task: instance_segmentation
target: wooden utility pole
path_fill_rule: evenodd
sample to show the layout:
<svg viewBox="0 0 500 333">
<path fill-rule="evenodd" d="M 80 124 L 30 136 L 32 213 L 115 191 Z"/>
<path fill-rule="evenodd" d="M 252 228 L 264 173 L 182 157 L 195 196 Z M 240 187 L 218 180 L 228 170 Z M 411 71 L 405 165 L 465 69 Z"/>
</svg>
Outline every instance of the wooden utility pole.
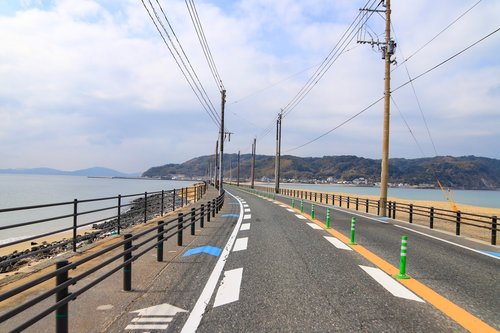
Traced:
<svg viewBox="0 0 500 333">
<path fill-rule="evenodd" d="M 255 137 L 252 146 L 252 155 L 251 172 L 251 186 L 252 190 L 254 188 L 255 170 L 255 163 L 256 145 L 256 139 Z"/>
<path fill-rule="evenodd" d="M 389 169 L 389 145 L 390 123 L 390 93 L 391 67 L 390 69 L 391 61 L 391 56 L 394 52 L 394 43 L 391 39 L 390 33 L 391 29 L 390 17 L 391 13 L 390 0 L 386 0 L 385 4 L 386 6 L 385 46 L 383 50 L 385 57 L 384 106 L 383 135 L 382 157 L 381 164 L 380 200 L 380 216 L 387 216 L 386 206 L 387 204 Z"/>
<path fill-rule="evenodd" d="M 281 142 L 281 129 L 282 113 L 281 111 L 278 115 L 277 121 L 276 134 L 276 148 L 275 169 L 275 193 L 279 193 L 280 177 L 280 164 Z"/>
<path fill-rule="evenodd" d="M 237 164 L 237 186 L 241 185 L 240 184 L 240 151 L 238 151 Z"/>
<path fill-rule="evenodd" d="M 221 112 L 220 137 L 220 141 L 219 172 L 219 195 L 222 194 L 223 190 L 223 158 L 225 130 L 224 125 L 224 114 L 225 104 L 226 90 L 222 90 L 221 93 Z"/>
<path fill-rule="evenodd" d="M 218 164 L 218 139 L 216 142 L 216 146 L 214 158 L 214 185 L 217 189 L 218 183 L 218 169 L 219 171 Z"/>
</svg>

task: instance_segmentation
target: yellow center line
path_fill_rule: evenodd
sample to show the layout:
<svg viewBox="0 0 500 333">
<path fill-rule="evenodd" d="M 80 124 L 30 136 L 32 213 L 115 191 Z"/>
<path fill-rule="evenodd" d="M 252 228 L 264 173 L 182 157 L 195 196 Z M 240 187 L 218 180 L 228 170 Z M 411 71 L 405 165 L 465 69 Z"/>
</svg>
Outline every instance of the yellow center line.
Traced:
<svg viewBox="0 0 500 333">
<path fill-rule="evenodd" d="M 480 333 L 500 332 L 480 319 L 433 290 L 412 277 L 411 279 L 398 279 L 396 280 L 426 301 L 431 304 L 453 320 L 471 332 L 482 332 Z M 324 223 L 312 218 L 309 214 L 301 213 L 299 209 L 294 208 L 294 210 L 304 216 L 309 220 L 321 227 L 330 234 L 346 244 L 376 266 L 388 274 L 393 276 L 399 273 L 399 269 L 389 263 L 372 252 L 360 245 L 349 245 L 350 239 L 333 228 L 327 229 Z"/>
</svg>

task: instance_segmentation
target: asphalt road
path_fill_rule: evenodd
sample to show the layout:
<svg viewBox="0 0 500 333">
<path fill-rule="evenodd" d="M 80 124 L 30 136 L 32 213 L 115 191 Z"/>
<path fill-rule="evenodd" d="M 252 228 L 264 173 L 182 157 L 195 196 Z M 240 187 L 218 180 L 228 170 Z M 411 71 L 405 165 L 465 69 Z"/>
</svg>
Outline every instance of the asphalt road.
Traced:
<svg viewBox="0 0 500 333">
<path fill-rule="evenodd" d="M 498 259 L 421 234 L 425 234 L 477 248 L 491 250 L 491 247 L 397 222 L 382 223 L 369 217 L 357 216 L 356 243 L 393 266 L 398 267 L 402 234 L 408 235 L 407 273 L 412 277 L 410 284 L 400 283 L 388 275 L 368 256 L 338 240 L 341 235 L 349 236 L 352 211 L 331 209 L 333 231 L 324 229 L 322 223 L 310 221 L 280 202 L 290 205 L 292 199 L 280 196 L 273 202 L 233 187 L 227 187 L 228 192 L 236 196 L 227 195 L 225 204 L 218 216 L 201 229 L 197 225 L 196 236 L 185 236 L 185 246 L 179 247 L 172 241 L 166 242 L 166 262 L 156 263 L 155 251 L 133 264 L 133 292 L 120 292 L 121 278 L 119 274 L 98 285 L 70 304 L 70 332 L 336 332 L 463 332 L 468 331 L 451 316 L 430 303 L 411 283 L 422 283 L 463 310 L 460 314 L 477 316 L 477 322 L 499 329 L 500 290 L 499 285 L 500 267 Z M 54 332 L 54 319 L 48 317 L 27 331 L 34 332 Z M 316 219 L 323 222 L 327 208 L 315 204 Z M 310 213 L 310 204 L 305 202 L 305 213 Z M 458 311 L 451 306 L 450 313 Z"/>
</svg>

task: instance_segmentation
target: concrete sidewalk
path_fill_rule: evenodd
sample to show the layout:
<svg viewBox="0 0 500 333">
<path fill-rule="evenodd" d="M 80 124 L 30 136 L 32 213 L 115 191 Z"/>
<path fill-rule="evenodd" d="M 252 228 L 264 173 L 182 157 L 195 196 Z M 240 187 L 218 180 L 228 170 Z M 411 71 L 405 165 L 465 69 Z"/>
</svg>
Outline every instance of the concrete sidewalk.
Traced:
<svg viewBox="0 0 500 333">
<path fill-rule="evenodd" d="M 121 269 L 103 281 L 82 294 L 75 300 L 69 303 L 69 320 L 71 332 L 106 332 L 108 326 L 112 324 L 114 319 L 129 311 L 131 305 L 147 291 L 160 276 L 177 264 L 180 256 L 195 240 L 202 238 L 209 238 L 218 233 L 221 212 L 209 223 L 205 216 L 205 228 L 201 229 L 198 221 L 196 225 L 196 236 L 190 236 L 190 227 L 183 230 L 183 246 L 177 246 L 177 239 L 176 235 L 164 242 L 163 262 L 156 261 L 156 248 L 152 249 L 137 260 L 132 265 L 132 291 L 127 292 L 123 291 L 123 274 Z M 158 221 L 171 219 L 176 217 L 179 212 L 189 215 L 191 208 L 197 208 L 218 196 L 217 190 L 210 187 L 202 200 L 132 228 L 128 230 L 123 230 L 121 234 L 130 233 L 134 234 L 156 225 Z M 55 295 L 28 309 L 22 313 L 0 324 L 0 331 L 10 331 L 19 325 L 55 303 Z M 0 314 L 4 313 L 13 307 L 32 299 L 55 285 L 55 277 L 31 289 L 1 303 Z M 76 254 L 71 253 L 66 256 L 71 263 L 88 256 L 123 240 L 123 236 L 114 236 L 98 242 L 91 248 Z M 2 287 L 0 292 L 4 292 L 33 280 L 55 269 L 54 262 L 63 258 L 59 256 L 44 264 L 49 266 Z M 75 277 L 109 258 L 122 252 L 124 247 L 120 246 L 116 249 L 69 272 L 69 277 Z M 55 315 L 53 312 L 26 330 L 28 332 L 55 332 Z M 85 286 L 124 261 L 120 258 L 104 268 L 84 278 L 75 286 L 71 287 L 68 291 L 77 290 Z M 168 284 L 173 285 L 179 282 L 174 280 L 183 276 L 173 276 Z M 136 251 L 140 253 L 147 245 Z M 153 236 L 152 232 L 145 237 Z M 189 223 L 187 216 L 184 221 Z"/>
</svg>

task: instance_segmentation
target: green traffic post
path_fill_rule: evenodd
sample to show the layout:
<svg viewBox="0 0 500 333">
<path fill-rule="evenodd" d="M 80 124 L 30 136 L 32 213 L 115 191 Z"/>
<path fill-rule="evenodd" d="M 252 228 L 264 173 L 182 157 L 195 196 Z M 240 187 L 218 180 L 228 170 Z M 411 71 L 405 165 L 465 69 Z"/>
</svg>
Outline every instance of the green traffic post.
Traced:
<svg viewBox="0 0 500 333">
<path fill-rule="evenodd" d="M 294 199 L 292 199 L 292 208 L 294 208 L 295 204 Z"/>
<path fill-rule="evenodd" d="M 406 266 L 407 246 L 407 236 L 403 234 L 401 242 L 400 263 L 400 273 L 395 276 L 396 278 L 401 279 L 410 279 L 410 278 L 406 273 Z"/>
<path fill-rule="evenodd" d="M 315 217 L 314 204 L 312 204 L 311 207 L 311 216 L 314 221 Z"/>
<path fill-rule="evenodd" d="M 355 241 L 355 233 L 356 217 L 352 217 L 351 222 L 350 240 L 349 244 L 352 245 L 357 245 L 357 243 Z"/>
<path fill-rule="evenodd" d="M 326 215 L 326 228 L 329 229 L 331 228 L 330 221 L 330 210 L 331 209 L 327 208 Z"/>
<path fill-rule="evenodd" d="M 304 211 L 304 207 L 303 200 L 301 200 L 301 204 L 300 209 L 302 214 Z"/>
</svg>

